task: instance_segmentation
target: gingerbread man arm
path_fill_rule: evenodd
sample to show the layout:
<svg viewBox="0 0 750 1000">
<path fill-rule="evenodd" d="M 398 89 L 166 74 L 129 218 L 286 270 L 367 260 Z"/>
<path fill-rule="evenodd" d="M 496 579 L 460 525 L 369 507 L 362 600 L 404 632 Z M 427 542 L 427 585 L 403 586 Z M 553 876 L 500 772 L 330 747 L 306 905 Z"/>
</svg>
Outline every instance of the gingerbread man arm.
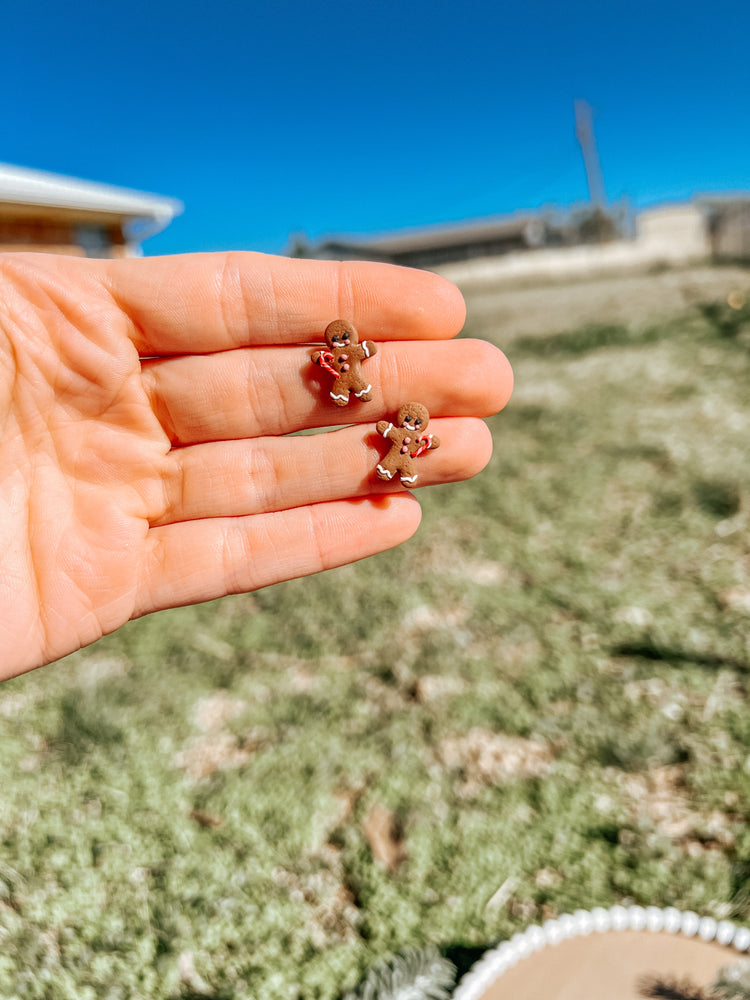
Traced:
<svg viewBox="0 0 750 1000">
<path fill-rule="evenodd" d="M 347 347 L 346 350 L 351 358 L 359 362 L 363 362 L 377 353 L 377 345 L 372 342 L 366 341 L 360 344 Z"/>
<path fill-rule="evenodd" d="M 440 439 L 436 435 L 430 434 L 426 434 L 421 437 L 418 437 L 414 443 L 415 450 L 410 451 L 411 458 L 417 458 L 421 455 L 430 450 L 434 450 L 440 446 Z"/>
<path fill-rule="evenodd" d="M 397 430 L 393 424 L 385 420 L 377 421 L 376 427 L 377 433 L 390 440 L 396 441 L 398 437 Z"/>
</svg>

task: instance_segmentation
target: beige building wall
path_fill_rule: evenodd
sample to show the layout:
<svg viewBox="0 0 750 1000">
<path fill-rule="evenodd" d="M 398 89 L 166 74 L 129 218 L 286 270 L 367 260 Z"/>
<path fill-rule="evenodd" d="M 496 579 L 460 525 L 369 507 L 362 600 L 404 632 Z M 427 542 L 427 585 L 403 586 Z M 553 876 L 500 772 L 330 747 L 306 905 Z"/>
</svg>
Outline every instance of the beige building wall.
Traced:
<svg viewBox="0 0 750 1000">
<path fill-rule="evenodd" d="M 120 223 L 109 218 L 91 217 L 86 214 L 38 207 L 22 207 L 0 203 L 0 251 L 12 252 L 27 251 L 59 253 L 78 256 L 120 257 L 129 255 L 132 251 L 128 245 Z"/>
<path fill-rule="evenodd" d="M 700 208 L 690 204 L 661 207 L 645 211 L 638 216 L 635 239 L 629 240 L 614 240 L 606 243 L 557 248 L 545 248 L 512 253 L 497 257 L 458 262 L 435 268 L 441 274 L 460 285 L 481 282 L 548 280 L 591 276 L 601 273 L 636 271 L 663 264 L 673 265 L 686 264 L 706 259 L 712 254 L 708 219 Z"/>
<path fill-rule="evenodd" d="M 665 206 L 640 212 L 636 220 L 636 244 L 647 254 L 668 262 L 682 262 L 701 259 L 710 255 L 712 249 L 707 217 L 704 211 L 694 204 L 682 204 Z"/>
</svg>

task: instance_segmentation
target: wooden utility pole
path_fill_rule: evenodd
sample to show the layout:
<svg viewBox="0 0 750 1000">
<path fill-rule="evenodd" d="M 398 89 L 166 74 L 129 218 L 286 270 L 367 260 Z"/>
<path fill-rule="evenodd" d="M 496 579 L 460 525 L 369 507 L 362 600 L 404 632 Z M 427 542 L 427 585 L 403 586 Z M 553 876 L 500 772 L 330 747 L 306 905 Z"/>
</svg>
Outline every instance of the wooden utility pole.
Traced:
<svg viewBox="0 0 750 1000">
<path fill-rule="evenodd" d="M 591 106 L 584 100 L 575 100 L 576 136 L 580 144 L 583 156 L 587 179 L 590 201 L 594 207 L 602 209 L 606 203 L 606 194 L 593 127 Z"/>
</svg>

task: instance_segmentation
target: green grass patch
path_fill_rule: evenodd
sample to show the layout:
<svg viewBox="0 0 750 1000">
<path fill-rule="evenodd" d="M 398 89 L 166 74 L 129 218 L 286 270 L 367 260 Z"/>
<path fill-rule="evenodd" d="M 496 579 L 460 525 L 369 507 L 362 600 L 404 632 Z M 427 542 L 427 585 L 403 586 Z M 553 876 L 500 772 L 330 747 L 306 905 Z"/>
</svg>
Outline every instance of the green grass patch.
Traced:
<svg viewBox="0 0 750 1000">
<path fill-rule="evenodd" d="M 634 334 L 623 324 L 590 324 L 574 330 L 533 337 L 519 337 L 514 343 L 514 354 L 518 356 L 529 354 L 541 356 L 582 354 L 599 348 L 623 345 L 630 343 L 635 339 Z M 642 333 L 638 339 L 646 339 Z M 654 331 L 646 331 L 650 334 Z"/>
<path fill-rule="evenodd" d="M 386 955 L 433 944 L 460 963 L 534 921 L 582 907 L 625 901 L 692 908 L 704 914 L 750 921 L 750 711 L 749 354 L 741 333 L 729 335 L 713 316 L 696 308 L 655 328 L 593 327 L 507 346 L 516 371 L 516 393 L 506 412 L 490 421 L 496 448 L 489 470 L 469 484 L 420 492 L 426 514 L 417 538 L 394 552 L 319 577 L 145 619 L 55 666 L 5 684 L 0 695 L 0 998 L 192 997 L 337 1000 Z M 378 836 L 372 833 L 376 815 L 391 817 Z"/>
</svg>

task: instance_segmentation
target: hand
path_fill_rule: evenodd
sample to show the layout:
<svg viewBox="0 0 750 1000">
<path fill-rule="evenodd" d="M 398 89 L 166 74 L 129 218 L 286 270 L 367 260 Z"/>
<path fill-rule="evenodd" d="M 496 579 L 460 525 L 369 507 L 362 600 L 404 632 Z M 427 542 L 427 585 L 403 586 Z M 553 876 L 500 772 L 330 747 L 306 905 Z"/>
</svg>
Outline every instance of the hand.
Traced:
<svg viewBox="0 0 750 1000">
<path fill-rule="evenodd" d="M 243 252 L 118 261 L 99 261 L 40 254 L 0 254 L 0 679 L 40 666 L 90 643 L 133 618 L 161 609 L 243 592 L 359 559 L 403 542 L 416 530 L 420 514 L 417 500 L 397 486 L 380 483 L 372 473 L 380 455 L 365 430 L 413 397 L 425 402 L 445 444 L 424 466 L 419 483 L 459 480 L 477 473 L 489 459 L 492 440 L 480 418 L 501 409 L 510 394 L 512 377 L 504 356 L 485 342 L 448 340 L 463 326 L 464 307 L 458 290 L 436 275 L 378 264 L 296 261 Z M 374 390 L 372 402 L 332 407 L 322 372 L 311 363 L 309 343 L 320 341 L 326 324 L 342 316 L 381 348 L 367 363 Z M 291 432 L 340 423 L 342 417 L 357 424 L 324 435 L 284 436 Z"/>
</svg>

